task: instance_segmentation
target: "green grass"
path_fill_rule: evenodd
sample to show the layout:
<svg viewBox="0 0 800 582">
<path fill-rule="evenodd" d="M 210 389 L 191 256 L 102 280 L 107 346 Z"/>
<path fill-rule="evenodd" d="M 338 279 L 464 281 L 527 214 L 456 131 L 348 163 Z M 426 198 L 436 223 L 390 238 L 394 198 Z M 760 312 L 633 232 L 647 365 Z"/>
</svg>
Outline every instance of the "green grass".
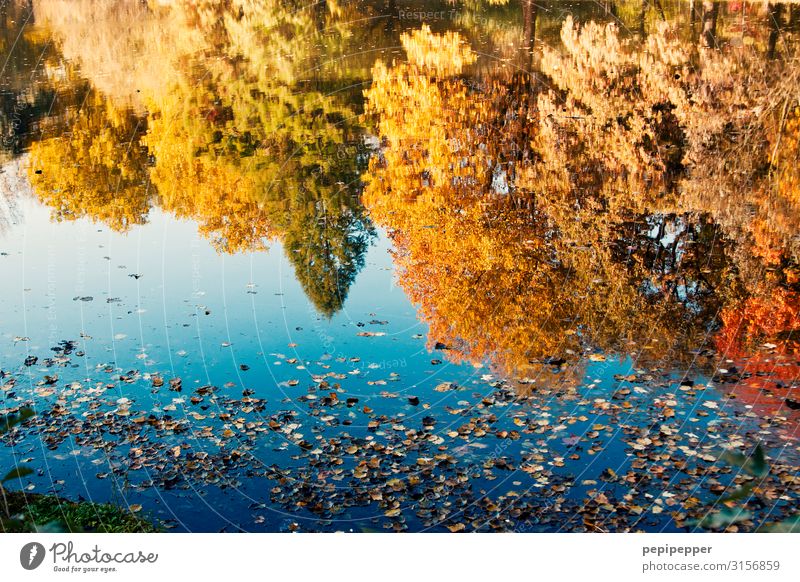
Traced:
<svg viewBox="0 0 800 582">
<path fill-rule="evenodd" d="M 108 503 L 75 502 L 62 499 L 54 495 L 28 494 L 7 491 L 10 513 L 19 519 L 13 520 L 5 520 L 0 529 L 7 531 L 31 531 L 33 524 L 39 527 L 45 526 L 47 531 L 117 533 L 149 533 L 161 531 L 155 524 L 141 517 L 136 516 L 127 509 Z"/>
</svg>

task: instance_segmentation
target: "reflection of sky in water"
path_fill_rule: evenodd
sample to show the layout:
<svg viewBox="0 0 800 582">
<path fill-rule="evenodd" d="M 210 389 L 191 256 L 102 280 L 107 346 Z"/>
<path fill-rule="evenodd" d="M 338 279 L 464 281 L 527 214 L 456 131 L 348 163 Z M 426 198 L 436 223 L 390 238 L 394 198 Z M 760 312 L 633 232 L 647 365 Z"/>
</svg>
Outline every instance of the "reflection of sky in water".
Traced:
<svg viewBox="0 0 800 582">
<path fill-rule="evenodd" d="M 120 366 L 143 363 L 134 356 L 147 352 L 146 365 L 179 367 L 178 352 L 202 350 L 210 370 L 228 363 L 234 373 L 239 363 L 256 364 L 257 352 L 293 352 L 286 343 L 297 342 L 297 358 L 306 350 L 323 353 L 328 336 L 334 338 L 327 350 L 344 353 L 358 338 L 345 339 L 347 327 L 355 333 L 357 321 L 384 318 L 408 320 L 409 331 L 391 339 L 405 347 L 413 344 L 406 338 L 420 331 L 413 329 L 413 310 L 400 289 L 393 286 L 385 240 L 371 250 L 369 264 L 350 291 L 347 308 L 329 320 L 318 316 L 293 276 L 293 269 L 286 261 L 280 243 L 273 244 L 269 252 L 233 255 L 220 254 L 196 234 L 196 225 L 153 212 L 147 225 L 135 228 L 128 234 L 120 234 L 86 220 L 69 223 L 49 223 L 47 210 L 26 201 L 24 223 L 5 235 L 3 242 L 6 277 L 2 281 L 2 296 L 10 298 L 4 311 L 4 334 L 32 336 L 31 348 L 45 347 L 81 330 L 115 352 Z M 369 306 L 376 314 L 371 317 L 363 306 L 379 294 L 381 307 Z M 221 342 L 231 343 L 231 349 L 221 349 Z"/>
<path fill-rule="evenodd" d="M 50 224 L 48 210 L 27 201 L 23 206 L 24 222 L 4 235 L 3 277 L 0 288 L 4 301 L 2 328 L 6 346 L 3 356 L 10 359 L 27 353 L 44 354 L 61 340 L 77 340 L 86 353 L 86 374 L 99 365 L 115 361 L 118 368 L 178 374 L 200 383 L 242 382 L 257 389 L 259 379 L 285 376 L 287 365 L 275 366 L 275 352 L 301 360 L 334 357 L 361 357 L 361 362 L 351 364 L 366 378 L 376 374 L 369 366 L 405 368 L 413 361 L 430 359 L 418 335 L 426 330 L 415 320 L 415 312 L 401 290 L 392 283 L 391 259 L 383 237 L 370 250 L 366 266 L 351 288 L 345 308 L 330 319 L 318 315 L 301 290 L 278 242 L 267 252 L 233 255 L 220 254 L 196 234 L 196 225 L 153 212 L 149 223 L 122 235 L 85 220 Z M 357 337 L 361 329 L 387 333 L 377 337 Z M 13 337 L 30 337 L 30 341 L 13 343 Z M 308 375 L 309 370 L 293 370 L 294 376 Z M 93 339 L 81 341 L 80 331 Z"/>
</svg>

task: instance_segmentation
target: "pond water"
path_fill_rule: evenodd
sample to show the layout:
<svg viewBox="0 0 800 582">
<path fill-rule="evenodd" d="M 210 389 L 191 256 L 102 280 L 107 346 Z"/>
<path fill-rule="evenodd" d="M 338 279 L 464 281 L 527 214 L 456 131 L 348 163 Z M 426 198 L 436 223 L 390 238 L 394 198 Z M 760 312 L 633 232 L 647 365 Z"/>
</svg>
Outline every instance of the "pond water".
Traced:
<svg viewBox="0 0 800 582">
<path fill-rule="evenodd" d="M 0 8 L 0 382 L 3 416 L 30 406 L 36 414 L 0 438 L 0 467 L 29 466 L 35 472 L 6 487 L 120 505 L 176 531 L 680 531 L 708 528 L 748 531 L 795 516 L 800 489 L 800 341 L 800 163 L 800 72 L 795 42 L 800 32 L 800 6 L 791 3 L 649 2 L 289 2 L 278 0 L 216 2 L 11 0 Z"/>
</svg>

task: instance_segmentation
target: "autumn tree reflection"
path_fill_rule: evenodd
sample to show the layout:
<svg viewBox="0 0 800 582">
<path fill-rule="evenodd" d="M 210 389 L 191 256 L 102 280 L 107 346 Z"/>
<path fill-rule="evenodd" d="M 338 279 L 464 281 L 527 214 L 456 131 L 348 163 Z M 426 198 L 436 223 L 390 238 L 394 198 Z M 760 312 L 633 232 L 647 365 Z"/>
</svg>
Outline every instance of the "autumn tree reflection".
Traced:
<svg viewBox="0 0 800 582">
<path fill-rule="evenodd" d="M 61 218 L 93 217 L 120 231 L 145 220 L 151 205 L 194 222 L 219 251 L 231 253 L 264 249 L 273 240 L 281 240 L 313 303 L 328 317 L 340 308 L 359 268 L 373 231 L 359 204 L 360 174 L 366 162 L 364 139 L 353 91 L 338 89 L 344 81 L 325 79 L 319 69 L 341 52 L 351 31 L 352 10 L 333 2 L 305 7 L 275 0 L 267 2 L 185 3 L 156 7 L 117 1 L 119 11 L 110 5 L 84 0 L 72 6 L 57 2 L 39 7 L 46 24 L 61 32 L 62 46 L 91 78 L 87 101 L 69 112 L 69 133 L 40 141 L 32 148 L 31 179 L 38 196 Z M 125 83 L 107 83 L 110 75 L 126 78 Z M 128 19 L 137 23 L 128 30 L 124 24 Z M 353 149 L 360 155 L 340 155 Z"/>
<path fill-rule="evenodd" d="M 42 201 L 53 209 L 53 216 L 58 220 L 68 220 L 87 216 L 105 223 L 115 230 L 125 231 L 133 225 L 144 223 L 151 206 L 152 196 L 149 186 L 147 152 L 140 142 L 146 128 L 143 120 L 130 111 L 116 109 L 109 100 L 90 90 L 77 109 L 67 111 L 65 120 L 55 126 L 55 134 L 33 143 L 30 151 L 29 174 L 32 187 Z"/>
<path fill-rule="evenodd" d="M 454 33 L 438 34 L 425 27 L 401 37 L 407 58 L 390 66 L 378 61 L 366 98 L 386 148 L 372 162 L 364 198 L 374 218 L 391 231 L 400 281 L 431 327 L 429 342 L 448 345 L 451 359 L 491 360 L 506 369 L 527 374 L 555 360 L 568 360 L 595 350 L 635 353 L 640 365 L 696 361 L 696 351 L 713 347 L 708 337 L 727 325 L 729 309 L 756 292 L 753 284 L 770 264 L 793 265 L 792 237 L 796 234 L 793 170 L 798 148 L 792 138 L 798 70 L 782 62 L 770 64 L 759 50 L 707 51 L 663 22 L 641 41 L 623 38 L 615 24 L 578 23 L 568 16 L 561 30 L 561 47 L 543 47 L 537 76 L 500 71 L 475 78 L 468 69 L 477 60 L 465 38 Z M 736 215 L 721 189 L 757 212 Z M 736 148 L 754 152 L 743 164 Z"/>
<path fill-rule="evenodd" d="M 49 114 L 57 115 L 62 109 L 60 105 L 55 103 L 55 92 L 53 84 L 47 78 L 48 69 L 55 59 L 54 51 L 46 36 L 35 29 L 36 15 L 31 3 L 23 0 L 0 2 L 0 53 L 3 57 L 0 81 L 2 88 L 0 92 L 0 164 L 24 152 L 34 138 L 34 129 L 38 120 Z"/>
<path fill-rule="evenodd" d="M 362 264 L 373 230 L 359 199 L 392 235 L 401 282 L 432 328 L 431 341 L 446 344 L 453 359 L 492 359 L 511 369 L 527 371 L 546 362 L 597 350 L 636 352 L 642 361 L 688 358 L 754 297 L 768 298 L 781 285 L 764 275 L 792 268 L 798 255 L 798 181 L 799 70 L 789 32 L 798 14 L 792 7 L 631 1 L 581 5 L 569 15 L 555 14 L 546 2 L 491 0 L 461 1 L 446 21 L 422 23 L 397 20 L 397 5 L 369 1 L 306 3 L 278 0 L 160 3 L 33 0 L 38 25 L 49 30 L 74 70 L 46 66 L 56 113 L 37 126 L 28 170 L 36 193 L 61 220 L 87 216 L 121 230 L 146 220 L 153 206 L 192 221 L 221 252 L 251 252 L 280 239 L 310 299 L 324 316 L 337 312 Z M 17 94 L 4 110 L 42 101 Z M 367 147 L 373 123 L 379 147 Z M 366 187 L 361 179 L 370 157 Z M 24 37 L 38 50 L 36 36 Z"/>
</svg>

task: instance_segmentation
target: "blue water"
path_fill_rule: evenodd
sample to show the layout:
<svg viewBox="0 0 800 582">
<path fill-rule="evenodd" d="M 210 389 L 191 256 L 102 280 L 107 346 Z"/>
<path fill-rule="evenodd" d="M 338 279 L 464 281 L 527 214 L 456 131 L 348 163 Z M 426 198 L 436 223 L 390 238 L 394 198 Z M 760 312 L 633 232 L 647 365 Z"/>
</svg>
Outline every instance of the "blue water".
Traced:
<svg viewBox="0 0 800 582">
<path fill-rule="evenodd" d="M 481 400 L 496 393 L 498 379 L 487 362 L 457 365 L 426 347 L 426 329 L 395 280 L 386 237 L 380 232 L 368 251 L 365 268 L 352 287 L 343 309 L 331 318 L 319 316 L 299 285 L 279 243 L 266 252 L 230 256 L 217 253 L 190 225 L 155 211 L 148 223 L 127 234 L 115 233 L 90 221 L 50 222 L 48 211 L 28 199 L 20 203 L 23 217 L 2 239 L 2 368 L 15 374 L 14 398 L 36 402 L 37 411 L 58 432 L 60 424 L 47 411 L 60 401 L 71 417 L 85 418 L 93 404 L 114 427 L 140 415 L 166 415 L 187 421 L 187 430 L 178 434 L 164 433 L 131 443 L 107 431 L 102 438 L 120 443 L 107 451 L 80 440 L 81 434 L 67 434 L 51 449 L 47 431 L 23 436 L 2 450 L 4 462 L 24 460 L 39 473 L 24 480 L 26 490 L 57 493 L 66 497 L 144 506 L 142 512 L 181 530 L 381 530 L 392 522 L 375 504 L 353 505 L 321 519 L 305 510 L 269 500 L 274 481 L 266 477 L 265 468 L 309 470 L 308 459 L 297 445 L 303 439 L 318 447 L 317 437 L 370 437 L 398 444 L 392 433 L 421 428 L 423 417 L 436 417 L 434 434 L 443 439 L 445 450 L 473 472 L 469 504 L 513 493 L 546 507 L 546 487 L 564 477 L 570 480 L 565 496 L 576 501 L 594 489 L 607 467 L 619 473 L 632 461 L 621 426 L 638 422 L 660 392 L 674 391 L 677 381 L 633 395 L 645 401 L 628 416 L 609 424 L 609 414 L 592 407 L 622 385 L 614 376 L 633 373 L 631 358 L 588 363 L 578 394 L 546 392 L 529 400 L 497 402 L 481 410 Z M 246 451 L 247 462 L 222 471 L 215 483 L 177 469 L 175 484 L 149 487 L 163 469 L 135 465 L 129 449 L 144 448 L 143 457 L 155 465 L 182 444 L 181 457 L 190 452 Z M 495 415 L 498 429 L 515 430 L 514 418 L 533 423 L 547 419 L 550 428 L 564 422 L 561 429 L 504 440 L 488 435 L 478 438 L 454 438 L 447 433 L 488 410 Z M 220 438 L 220 433 L 238 419 L 258 423 L 281 411 L 293 411 L 294 435 L 268 431 Z M 522 458 L 532 451 L 543 451 L 550 474 L 544 485 L 518 469 Z M 576 463 L 559 463 L 570 451 L 593 443 L 586 435 L 595 423 L 611 427 L 593 440 L 602 445 L 598 454 Z M 338 408 L 320 413 L 305 396 L 323 397 L 339 382 Z M 415 515 L 414 503 L 402 506 L 405 526 L 414 530 L 442 529 Z M 43 367 L 42 363 L 64 339 L 75 342 L 67 361 Z M 240 399 L 243 391 L 264 402 L 264 410 L 246 413 L 225 399 Z M 392 419 L 375 432 L 369 431 L 364 405 Z M 484 462 L 508 458 L 516 469 L 486 473 Z M 681 401 L 677 418 L 685 425 L 697 408 L 691 399 Z M 196 405 L 190 400 L 197 388 L 210 384 L 220 390 Z M 646 513 L 641 526 L 674 529 L 674 524 Z M 522 529 L 569 529 L 569 525 L 538 525 L 512 524 Z M 444 382 L 457 383 L 460 389 L 438 393 L 434 388 Z M 181 378 L 182 392 L 168 390 L 170 378 Z M 334 484 L 337 491 L 348 491 L 351 486 L 346 478 Z M 44 375 L 59 375 L 55 385 L 42 384 Z M 703 401 L 720 401 L 720 393 L 703 394 Z M 151 376 L 163 377 L 165 385 L 154 389 Z M 22 362 L 32 355 L 40 360 L 28 368 Z M 343 467 L 350 467 L 354 458 L 343 453 Z M 121 402 L 130 409 L 128 415 L 118 416 Z M 347 398 L 359 398 L 354 406 L 342 407 Z M 386 334 L 367 337 L 356 335 L 365 331 Z M 716 417 L 701 420 L 696 432 Z M 317 388 L 322 380 L 329 381 L 329 389 Z M 416 396 L 421 404 L 412 405 L 407 397 Z"/>
</svg>

